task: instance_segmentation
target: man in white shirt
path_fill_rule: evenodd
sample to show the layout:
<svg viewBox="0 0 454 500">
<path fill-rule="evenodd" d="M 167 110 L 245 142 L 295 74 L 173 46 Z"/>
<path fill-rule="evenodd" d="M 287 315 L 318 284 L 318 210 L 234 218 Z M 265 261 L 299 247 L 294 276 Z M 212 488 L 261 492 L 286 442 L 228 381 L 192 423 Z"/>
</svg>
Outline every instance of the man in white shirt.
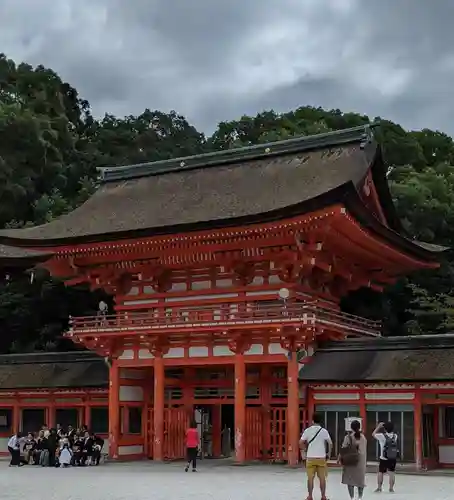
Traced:
<svg viewBox="0 0 454 500">
<path fill-rule="evenodd" d="M 20 459 L 20 448 L 22 436 L 21 433 L 17 433 L 10 437 L 7 446 L 9 452 L 11 456 L 10 466 L 21 466 Z"/>
<path fill-rule="evenodd" d="M 373 430 L 372 436 L 378 441 L 380 448 L 379 469 L 377 477 L 377 487 L 376 492 L 381 492 L 383 484 L 384 474 L 388 471 L 389 479 L 389 491 L 394 492 L 396 464 L 399 452 L 398 447 L 398 438 L 397 434 L 393 432 L 394 429 L 392 421 L 385 423 L 379 423 L 374 431 Z"/>
<path fill-rule="evenodd" d="M 331 456 L 332 446 L 332 441 L 327 430 L 322 427 L 322 418 L 316 414 L 313 417 L 313 424 L 304 431 L 300 439 L 300 447 L 305 456 L 306 463 L 308 496 L 307 500 L 313 500 L 314 480 L 316 474 L 320 484 L 321 500 L 326 500 L 327 459 Z"/>
</svg>

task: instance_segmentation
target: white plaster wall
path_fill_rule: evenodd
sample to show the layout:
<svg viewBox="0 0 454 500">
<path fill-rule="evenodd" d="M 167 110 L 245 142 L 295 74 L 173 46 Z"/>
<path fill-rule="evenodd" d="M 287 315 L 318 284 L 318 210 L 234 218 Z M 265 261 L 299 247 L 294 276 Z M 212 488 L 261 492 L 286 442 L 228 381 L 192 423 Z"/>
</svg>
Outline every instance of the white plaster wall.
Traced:
<svg viewBox="0 0 454 500">
<path fill-rule="evenodd" d="M 234 354 L 229 348 L 228 346 L 214 346 L 213 349 L 213 356 L 233 356 Z"/>
<path fill-rule="evenodd" d="M 129 350 L 124 350 L 122 354 L 119 357 L 119 359 L 133 359 L 134 357 L 134 352 L 135 351 L 127 349 Z"/>
<path fill-rule="evenodd" d="M 192 288 L 193 290 L 197 290 L 210 289 L 211 287 L 211 282 L 209 281 L 194 281 L 192 284 Z"/>
<path fill-rule="evenodd" d="M 360 394 L 358 393 L 315 393 L 313 397 L 314 397 L 314 400 L 322 401 L 327 400 L 334 400 L 338 401 L 343 400 L 359 400 L 360 398 Z"/>
<path fill-rule="evenodd" d="M 0 453 L 8 453 L 8 449 L 7 444 L 9 440 L 9 436 L 8 438 L 0 438 Z"/>
<path fill-rule="evenodd" d="M 150 351 L 149 349 L 140 349 L 138 353 L 139 360 L 140 359 L 150 359 L 154 358 L 154 356 Z"/>
<path fill-rule="evenodd" d="M 185 351 L 184 348 L 170 348 L 168 352 L 162 357 L 167 358 L 183 358 L 184 356 Z"/>
<path fill-rule="evenodd" d="M 287 350 L 283 349 L 281 345 L 278 343 L 271 343 L 270 345 L 269 343 L 268 350 L 269 354 L 283 354 L 287 355 Z"/>
<path fill-rule="evenodd" d="M 127 300 L 123 301 L 123 305 L 144 305 L 148 304 L 151 305 L 159 303 L 157 299 L 137 299 L 135 300 Z"/>
<path fill-rule="evenodd" d="M 221 279 L 216 281 L 216 287 L 222 288 L 223 287 L 229 287 L 233 286 L 233 283 L 231 279 Z"/>
<path fill-rule="evenodd" d="M 454 464 L 454 445 L 440 445 L 439 448 L 439 463 L 442 464 Z"/>
<path fill-rule="evenodd" d="M 119 456 L 131 455 L 142 454 L 143 452 L 143 445 L 130 445 L 128 446 L 119 446 L 118 448 L 118 452 Z"/>
<path fill-rule="evenodd" d="M 414 392 L 403 392 L 399 393 L 395 392 L 389 393 L 382 392 L 378 393 L 365 393 L 365 399 L 368 400 L 380 401 L 387 400 L 413 400 L 415 396 Z"/>
<path fill-rule="evenodd" d="M 250 348 L 250 349 L 245 352 L 245 355 L 262 355 L 263 353 L 263 345 L 261 344 L 252 344 Z"/>
<path fill-rule="evenodd" d="M 144 400 L 144 392 L 142 387 L 136 386 L 120 386 L 119 394 L 119 398 L 121 402 L 125 402 L 142 401 Z"/>
<path fill-rule="evenodd" d="M 204 347 L 200 346 L 201 347 L 190 347 L 189 350 L 189 356 L 190 358 L 199 357 L 208 357 L 209 352 L 208 351 L 208 347 Z"/>
</svg>

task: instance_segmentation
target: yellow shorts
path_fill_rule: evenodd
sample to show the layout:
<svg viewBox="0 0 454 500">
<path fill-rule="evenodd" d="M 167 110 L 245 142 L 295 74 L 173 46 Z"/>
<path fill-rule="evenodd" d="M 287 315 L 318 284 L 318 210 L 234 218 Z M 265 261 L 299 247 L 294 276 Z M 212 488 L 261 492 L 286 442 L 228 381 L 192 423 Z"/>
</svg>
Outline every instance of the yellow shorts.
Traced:
<svg viewBox="0 0 454 500">
<path fill-rule="evenodd" d="M 306 462 L 306 466 L 307 474 L 309 479 L 313 479 L 316 474 L 318 478 L 326 478 L 328 471 L 327 462 L 325 458 L 308 458 Z"/>
</svg>

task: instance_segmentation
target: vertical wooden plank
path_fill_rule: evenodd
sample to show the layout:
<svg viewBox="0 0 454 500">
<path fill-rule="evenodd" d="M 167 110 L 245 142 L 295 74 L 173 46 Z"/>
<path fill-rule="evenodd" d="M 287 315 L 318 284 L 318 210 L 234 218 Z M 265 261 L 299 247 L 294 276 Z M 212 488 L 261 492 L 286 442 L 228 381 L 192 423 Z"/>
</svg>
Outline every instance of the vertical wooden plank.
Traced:
<svg viewBox="0 0 454 500">
<path fill-rule="evenodd" d="M 235 356 L 235 398 L 234 407 L 235 429 L 235 447 L 236 463 L 244 463 L 245 459 L 245 427 L 246 397 L 246 367 L 243 353 L 237 353 Z"/>
<path fill-rule="evenodd" d="M 119 428 L 120 424 L 119 401 L 119 368 L 116 360 L 112 360 L 109 370 L 109 436 L 110 442 L 109 453 L 111 459 L 118 459 L 118 445 L 120 430 Z"/>
<path fill-rule="evenodd" d="M 156 355 L 154 362 L 154 446 L 153 457 L 155 461 L 163 461 L 164 457 L 164 388 L 164 364 L 162 355 Z"/>
</svg>

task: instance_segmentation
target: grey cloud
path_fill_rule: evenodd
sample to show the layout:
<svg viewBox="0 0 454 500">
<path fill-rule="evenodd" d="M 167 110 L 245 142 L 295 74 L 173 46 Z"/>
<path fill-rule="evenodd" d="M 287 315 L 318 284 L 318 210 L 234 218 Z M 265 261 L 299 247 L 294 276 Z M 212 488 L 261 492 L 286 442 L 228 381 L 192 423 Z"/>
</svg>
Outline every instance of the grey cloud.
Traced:
<svg viewBox="0 0 454 500">
<path fill-rule="evenodd" d="M 52 67 L 90 101 L 97 115 L 109 112 L 121 115 L 139 113 L 146 107 L 167 110 L 174 109 L 183 114 L 199 128 L 210 132 L 218 122 L 271 108 L 282 111 L 305 105 L 331 107 L 389 118 L 410 128 L 431 127 L 454 133 L 452 88 L 454 84 L 454 34 L 451 28 L 454 11 L 453 0 L 379 0 L 128 0 L 8 0 L 0 0 L 0 49 L 15 59 Z"/>
</svg>

